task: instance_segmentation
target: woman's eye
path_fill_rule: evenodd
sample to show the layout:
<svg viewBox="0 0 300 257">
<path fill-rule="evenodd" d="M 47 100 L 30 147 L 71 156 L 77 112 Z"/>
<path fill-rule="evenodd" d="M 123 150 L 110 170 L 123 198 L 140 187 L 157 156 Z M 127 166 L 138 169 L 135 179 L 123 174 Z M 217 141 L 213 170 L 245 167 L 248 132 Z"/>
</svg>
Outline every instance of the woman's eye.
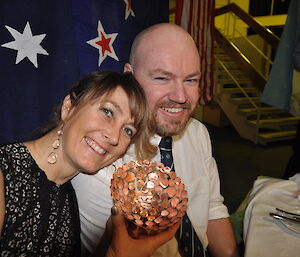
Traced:
<svg viewBox="0 0 300 257">
<path fill-rule="evenodd" d="M 106 116 L 111 117 L 113 116 L 113 111 L 109 110 L 111 109 L 105 108 L 101 108 L 101 110 Z"/>
<path fill-rule="evenodd" d="M 130 137 L 133 137 L 135 133 L 134 132 L 131 128 L 127 127 L 125 127 L 124 130 L 126 134 Z"/>
</svg>

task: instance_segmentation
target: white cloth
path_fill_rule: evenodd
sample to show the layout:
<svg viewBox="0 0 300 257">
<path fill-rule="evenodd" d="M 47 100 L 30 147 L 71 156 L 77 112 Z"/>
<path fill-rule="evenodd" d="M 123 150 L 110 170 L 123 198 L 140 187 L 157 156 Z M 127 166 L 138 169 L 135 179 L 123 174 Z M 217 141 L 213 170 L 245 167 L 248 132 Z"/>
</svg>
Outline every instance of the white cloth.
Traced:
<svg viewBox="0 0 300 257">
<path fill-rule="evenodd" d="M 220 193 L 220 189 L 219 176 L 216 163 L 212 155 L 210 137 L 204 125 L 195 119 L 191 119 L 183 133 L 177 136 L 173 137 L 173 154 L 176 173 L 182 180 L 186 186 L 188 193 L 189 202 L 187 211 L 190 219 L 205 249 L 208 244 L 206 233 L 208 220 L 229 217 L 227 207 L 223 203 L 223 198 Z M 83 245 L 91 252 L 96 246 L 105 229 L 106 222 L 110 215 L 110 209 L 113 205 L 110 192 L 110 181 L 115 168 L 112 165 L 101 170 L 95 176 L 80 174 L 72 180 L 78 199 L 81 223 L 81 237 Z M 132 146 L 124 157 L 116 161 L 116 166 L 119 167 L 122 163 L 131 161 L 136 159 L 134 152 L 134 146 Z M 155 136 L 152 142 L 157 145 L 160 143 L 160 136 Z M 158 149 L 156 156 L 153 159 L 160 163 L 160 154 Z"/>
<path fill-rule="evenodd" d="M 244 222 L 245 257 L 264 257 L 268 256 L 277 257 L 299 257 L 300 249 L 300 235 L 284 226 L 281 222 L 270 217 L 269 212 L 276 212 L 275 207 L 289 211 L 300 210 L 300 204 L 297 198 L 293 193 L 297 190 L 297 183 L 293 181 L 271 178 L 262 178 L 255 181 L 252 192 L 250 196 L 250 201 L 245 213 Z"/>
</svg>

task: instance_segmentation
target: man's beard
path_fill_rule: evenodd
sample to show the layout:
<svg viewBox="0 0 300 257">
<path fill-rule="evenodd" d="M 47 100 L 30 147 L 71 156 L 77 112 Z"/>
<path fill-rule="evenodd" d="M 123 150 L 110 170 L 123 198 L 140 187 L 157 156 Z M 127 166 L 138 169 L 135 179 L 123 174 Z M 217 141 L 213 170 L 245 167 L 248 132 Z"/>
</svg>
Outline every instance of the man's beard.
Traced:
<svg viewBox="0 0 300 257">
<path fill-rule="evenodd" d="M 151 126 L 154 132 L 162 137 L 178 135 L 179 134 L 184 130 L 187 124 L 195 109 L 195 107 L 191 109 L 191 104 L 187 103 L 182 106 L 182 107 L 189 111 L 186 114 L 183 119 L 179 120 L 174 120 L 168 117 L 166 117 L 163 121 L 161 115 L 159 118 L 158 112 L 159 107 L 157 105 L 151 115 Z"/>
</svg>

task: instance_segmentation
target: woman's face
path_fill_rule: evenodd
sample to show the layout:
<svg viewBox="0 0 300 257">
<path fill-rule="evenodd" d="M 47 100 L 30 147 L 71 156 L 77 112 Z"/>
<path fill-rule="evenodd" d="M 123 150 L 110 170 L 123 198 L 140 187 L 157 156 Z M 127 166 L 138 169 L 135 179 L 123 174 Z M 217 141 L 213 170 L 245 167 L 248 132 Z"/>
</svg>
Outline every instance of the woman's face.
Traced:
<svg viewBox="0 0 300 257">
<path fill-rule="evenodd" d="M 125 92 L 121 87 L 117 87 L 111 94 L 102 96 L 96 99 L 86 103 L 79 108 L 75 107 L 68 110 L 66 101 L 71 101 L 66 97 L 62 110 L 62 119 L 64 122 L 62 140 L 63 160 L 68 162 L 73 167 L 80 172 L 92 173 L 110 164 L 120 157 L 126 150 L 131 141 L 132 137 L 137 133 L 136 129 L 134 125 L 134 120 L 131 116 L 128 102 L 128 98 Z"/>
</svg>

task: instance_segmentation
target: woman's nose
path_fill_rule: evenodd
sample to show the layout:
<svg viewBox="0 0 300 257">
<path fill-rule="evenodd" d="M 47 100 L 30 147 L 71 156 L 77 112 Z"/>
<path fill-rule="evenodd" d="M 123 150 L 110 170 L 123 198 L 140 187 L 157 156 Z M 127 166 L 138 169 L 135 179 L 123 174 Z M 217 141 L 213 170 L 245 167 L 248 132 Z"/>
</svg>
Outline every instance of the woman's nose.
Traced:
<svg viewBox="0 0 300 257">
<path fill-rule="evenodd" d="M 105 137 L 109 143 L 109 144 L 114 145 L 112 146 L 118 145 L 120 133 L 120 128 L 113 126 L 109 128 L 108 128 L 106 133 L 105 136 Z"/>
</svg>

